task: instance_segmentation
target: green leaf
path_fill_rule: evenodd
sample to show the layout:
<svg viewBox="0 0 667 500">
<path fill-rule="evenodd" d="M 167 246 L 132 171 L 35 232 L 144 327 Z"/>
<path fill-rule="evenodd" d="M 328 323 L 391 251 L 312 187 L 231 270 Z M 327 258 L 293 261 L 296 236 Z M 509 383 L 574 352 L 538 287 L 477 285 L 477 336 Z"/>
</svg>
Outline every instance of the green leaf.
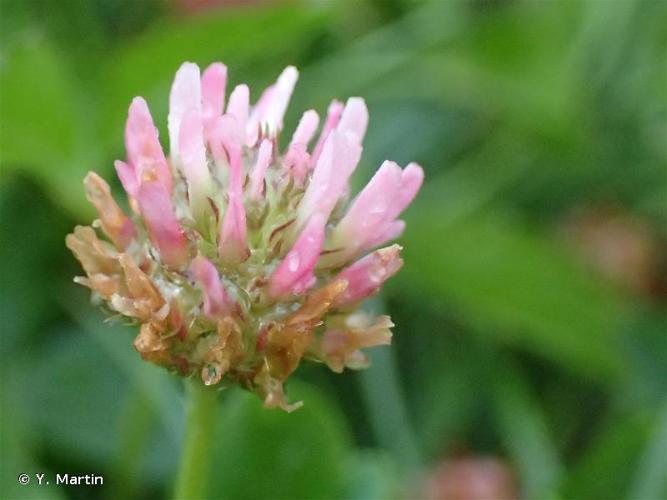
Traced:
<svg viewBox="0 0 667 500">
<path fill-rule="evenodd" d="M 161 368 L 143 361 L 132 347 L 132 339 L 136 332 L 137 327 L 128 327 L 116 322 L 105 321 L 104 315 L 87 304 L 84 310 L 82 304 L 77 304 L 74 296 L 70 295 L 68 300 L 63 301 L 63 308 L 68 311 L 76 322 L 95 342 L 115 368 L 119 370 L 130 383 L 134 386 L 134 390 L 141 392 L 144 399 L 152 405 L 153 410 L 158 416 L 162 427 L 172 444 L 178 444 L 178 436 L 183 427 L 185 418 L 180 403 L 181 396 L 174 386 L 177 379 L 169 375 Z"/>
<path fill-rule="evenodd" d="M 109 475 L 105 484 L 113 492 L 131 485 L 119 484 L 130 465 L 124 462 L 131 452 L 135 473 L 139 471 L 147 477 L 136 489 L 154 487 L 162 481 L 167 481 L 176 461 L 183 424 L 181 397 L 169 382 L 173 381 L 165 371 L 142 361 L 131 345 L 132 337 L 130 330 L 120 325 L 105 323 L 101 314 L 91 312 L 81 317 L 75 317 L 85 329 L 70 326 L 44 329 L 40 332 L 46 341 L 41 347 L 15 360 L 12 378 L 8 384 L 35 442 L 63 453 L 62 462 L 69 465 L 82 463 L 97 464 L 98 472 L 118 473 L 118 477 Z M 71 309 L 76 310 L 76 297 L 66 293 Z M 62 390 L 53 391 L 53 380 L 57 380 Z"/>
<path fill-rule="evenodd" d="M 398 466 L 394 462 L 391 455 L 368 450 L 363 450 L 351 455 L 346 464 L 347 488 L 344 498 L 348 500 L 384 500 L 390 498 L 401 498 L 401 487 L 405 487 L 404 481 L 402 481 Z"/>
<path fill-rule="evenodd" d="M 605 376 L 615 372 L 621 367 L 619 352 L 612 334 L 621 311 L 615 297 L 603 286 L 588 275 L 554 242 L 544 235 L 533 232 L 508 213 L 481 209 L 473 177 L 466 182 L 450 182 L 447 176 L 429 181 L 417 204 L 411 209 L 406 231 L 404 257 L 406 265 L 392 286 L 407 286 L 426 300 L 446 300 L 459 311 L 462 320 L 494 341 L 511 344 L 537 353 L 582 374 Z"/>
<path fill-rule="evenodd" d="M 565 498 L 583 499 L 621 498 L 628 488 L 636 471 L 637 458 L 641 455 L 642 446 L 648 442 L 652 424 L 650 415 L 643 413 L 613 415 L 607 422 L 599 422 L 597 432 L 593 442 L 571 468 L 563 494 Z"/>
<path fill-rule="evenodd" d="M 42 184 L 57 204 L 66 207 L 76 214 L 92 212 L 83 195 L 82 180 L 88 168 L 95 164 L 98 152 L 90 139 L 94 117 L 82 106 L 85 101 L 73 78 L 66 71 L 66 66 L 55 47 L 39 33 L 29 31 L 8 45 L 0 72 L 0 87 L 2 91 L 0 102 L 0 114 L 3 118 L 0 128 L 0 161 L 4 171 L 9 172 L 19 170 L 27 172 Z"/>
<path fill-rule="evenodd" d="M 108 485 L 111 492 L 108 498 L 132 498 L 139 497 L 137 493 L 148 486 L 149 482 L 141 479 L 141 475 L 136 472 L 142 470 L 150 441 L 153 436 L 153 428 L 157 416 L 154 408 L 141 391 L 136 390 L 130 391 L 123 412 L 120 417 L 116 439 L 114 440 L 116 447 L 110 470 L 111 480 Z M 163 446 L 161 451 L 177 453 L 175 449 L 169 450 Z M 156 473 L 152 470 L 151 479 L 155 479 Z M 173 462 L 168 469 L 173 469 Z"/>
<path fill-rule="evenodd" d="M 32 430 L 31 436 L 38 442 L 42 441 L 70 459 L 103 466 L 114 451 L 116 425 L 127 388 L 127 383 L 91 339 L 79 330 L 64 331 L 52 328 L 43 330 L 44 337 L 51 340 L 37 352 L 15 364 L 9 390 L 16 398 L 27 419 L 26 425 Z"/>
<path fill-rule="evenodd" d="M 3 383 L 0 387 L 0 443 L 0 461 L 2 465 L 2 478 L 0 482 L 0 497 L 18 500 L 32 500 L 36 498 L 47 500 L 57 500 L 65 498 L 64 491 L 51 487 L 39 486 L 34 473 L 46 474 L 45 478 L 53 477 L 53 471 L 49 471 L 38 462 L 35 444 L 30 438 L 34 431 L 30 426 L 24 415 L 20 397 L 16 398 L 17 394 L 7 390 L 7 384 Z M 10 374 L 15 375 L 16 363 L 3 363 L 3 370 L 0 375 L 3 381 L 8 380 Z M 29 474 L 30 483 L 22 486 L 18 481 L 19 474 Z"/>
<path fill-rule="evenodd" d="M 27 346 L 33 339 L 43 337 L 39 327 L 59 313 L 53 299 L 64 286 L 71 286 L 71 276 L 65 276 L 70 269 L 74 271 L 74 260 L 64 246 L 64 235 L 70 228 L 70 223 L 45 196 L 44 191 L 23 176 L 11 175 L 0 186 L 0 231 L 3 241 L 0 247 L 0 274 L 2 278 L 2 293 L 0 297 L 0 315 L 3 319 L 1 355 L 5 356 L 18 346 Z"/>
<path fill-rule="evenodd" d="M 663 410 L 656 416 L 652 432 L 640 457 L 639 464 L 628 497 L 632 499 L 664 498 L 667 494 L 667 404 L 665 404 Z"/>
<path fill-rule="evenodd" d="M 329 54 L 324 54 L 303 72 L 303 91 L 294 95 L 297 101 L 326 103 L 334 94 L 341 97 L 352 95 L 386 94 L 386 87 L 394 89 L 393 96 L 415 96 L 415 90 L 421 88 L 424 82 L 415 79 L 413 75 L 405 73 L 406 66 L 438 45 L 454 39 L 467 27 L 469 16 L 464 4 L 453 2 L 426 2 L 418 8 L 395 21 L 371 32 Z M 410 92 L 406 93 L 406 84 L 410 86 Z M 394 85 L 398 81 L 404 85 Z"/>
<path fill-rule="evenodd" d="M 443 452 L 452 451 L 452 447 L 460 437 L 469 432 L 474 422 L 475 403 L 479 401 L 480 391 L 471 390 L 470 381 L 475 379 L 478 359 L 472 359 L 476 353 L 472 350 L 471 355 L 462 359 L 452 359 L 451 354 L 445 355 L 441 352 L 437 363 L 433 362 L 427 366 L 431 367 L 431 374 L 423 380 L 423 387 L 419 394 L 420 411 L 422 423 L 419 427 L 422 445 L 428 454 L 434 458 L 441 458 Z M 446 368 L 437 369 L 441 365 Z"/>
<path fill-rule="evenodd" d="M 499 376 L 496 382 L 496 413 L 500 430 L 506 446 L 520 473 L 523 495 L 527 498 L 552 498 L 563 472 L 555 444 L 549 435 L 546 418 L 539 405 L 526 386 L 525 379 L 512 366 L 508 365 L 498 372 Z"/>
<path fill-rule="evenodd" d="M 218 447 L 211 476 L 214 481 L 209 492 L 210 498 L 245 499 L 271 498 L 328 499 L 341 497 L 343 492 L 346 455 L 350 445 L 350 438 L 344 425 L 342 415 L 320 392 L 301 383 L 289 382 L 289 395 L 294 400 L 304 399 L 304 407 L 290 414 L 275 410 L 265 410 L 256 396 L 233 388 L 224 403 L 216 443 Z"/>
<path fill-rule="evenodd" d="M 29 167 L 55 161 L 61 161 L 73 154 L 75 147 L 74 113 L 72 105 L 76 97 L 72 82 L 55 48 L 42 36 L 33 32 L 17 40 L 8 47 L 0 75 L 0 84 L 3 94 L 1 105 L 3 119 L 0 141 L 3 162 Z"/>
<path fill-rule="evenodd" d="M 417 444 L 404 400 L 396 367 L 395 354 L 387 347 L 369 349 L 366 354 L 371 362 L 371 366 L 358 374 L 362 390 L 375 435 L 382 448 L 392 453 L 397 459 L 403 471 L 413 471 L 421 462 L 421 453 Z"/>
</svg>

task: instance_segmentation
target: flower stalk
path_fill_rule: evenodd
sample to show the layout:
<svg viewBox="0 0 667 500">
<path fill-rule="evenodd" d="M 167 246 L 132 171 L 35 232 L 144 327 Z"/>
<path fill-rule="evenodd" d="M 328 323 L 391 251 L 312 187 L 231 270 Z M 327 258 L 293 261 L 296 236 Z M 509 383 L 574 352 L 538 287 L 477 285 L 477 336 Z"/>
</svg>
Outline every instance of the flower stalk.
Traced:
<svg viewBox="0 0 667 500">
<path fill-rule="evenodd" d="M 208 484 L 216 425 L 219 419 L 218 404 L 219 391 L 213 388 L 202 385 L 198 380 L 191 378 L 185 380 L 186 412 L 186 427 L 182 451 L 174 489 L 174 500 L 191 500 L 205 498 L 206 489 Z"/>
</svg>

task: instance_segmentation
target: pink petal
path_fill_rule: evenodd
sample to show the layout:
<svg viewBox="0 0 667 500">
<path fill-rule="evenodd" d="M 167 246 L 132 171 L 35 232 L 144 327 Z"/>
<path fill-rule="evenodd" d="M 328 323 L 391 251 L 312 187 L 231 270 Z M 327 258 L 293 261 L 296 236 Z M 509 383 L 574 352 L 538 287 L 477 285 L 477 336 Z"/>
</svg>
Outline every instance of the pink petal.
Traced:
<svg viewBox="0 0 667 500">
<path fill-rule="evenodd" d="M 318 126 L 319 118 L 315 111 L 309 109 L 302 117 L 294 133 L 283 162 L 283 167 L 290 172 L 299 183 L 303 182 L 310 165 L 310 156 L 307 150 L 308 144 L 312 138 Z"/>
<path fill-rule="evenodd" d="M 345 134 L 335 130 L 330 135 L 326 142 L 311 179 L 298 208 L 297 229 L 303 227 L 306 221 L 318 212 L 327 220 L 338 200 L 347 187 L 348 179 L 356 167 L 361 155 L 361 146 L 352 135 Z"/>
<path fill-rule="evenodd" d="M 361 143 L 365 135 L 368 124 L 368 111 L 365 103 L 363 99 L 359 97 L 353 97 L 348 99 L 337 127 L 340 131 L 348 131 L 356 135 L 358 141 Z"/>
<path fill-rule="evenodd" d="M 381 231 L 378 232 L 373 239 L 368 242 L 363 248 L 362 251 L 379 246 L 387 242 L 398 238 L 404 232 L 406 224 L 401 220 L 395 220 L 384 225 Z"/>
<path fill-rule="evenodd" d="M 241 150 L 246 138 L 246 125 L 248 118 L 249 96 L 249 90 L 247 86 L 243 84 L 235 87 L 230 96 L 227 106 L 227 113 L 221 117 L 214 118 L 208 136 L 209 145 L 213 156 L 218 163 L 224 162 L 224 155 L 222 147 L 226 150 L 229 161 L 238 169 L 242 168 L 241 161 Z"/>
<path fill-rule="evenodd" d="M 319 117 L 316 111 L 312 110 L 307 110 L 302 116 L 290 142 L 290 147 L 295 144 L 299 144 L 308 145 L 315 133 L 319 123 Z"/>
<path fill-rule="evenodd" d="M 275 85 L 271 85 L 263 91 L 260 97 L 251 111 L 246 127 L 247 138 L 246 141 L 246 146 L 251 147 L 255 145 L 261 133 L 260 126 L 260 121 L 265 114 L 275 92 Z"/>
<path fill-rule="evenodd" d="M 139 185 L 136 172 L 132 166 L 119 160 L 115 160 L 114 165 L 118 177 L 125 191 L 132 199 L 137 197 Z"/>
<path fill-rule="evenodd" d="M 206 144 L 210 153 L 213 158 L 216 165 L 220 165 L 226 163 L 226 155 L 224 150 L 222 137 L 223 133 L 223 116 L 215 118 L 210 122 L 208 127 L 205 127 L 205 136 Z"/>
<path fill-rule="evenodd" d="M 228 158 L 231 163 L 231 158 L 232 154 L 236 154 L 240 157 L 242 151 L 243 137 L 244 139 L 243 130 L 239 127 L 239 122 L 235 116 L 231 114 L 225 114 L 217 121 L 216 130 L 216 136 L 221 142 L 227 152 Z"/>
<path fill-rule="evenodd" d="M 237 190 L 230 187 L 230 191 L 228 195 L 229 201 L 224 216 L 219 245 L 219 250 L 220 256 L 226 263 L 238 263 L 247 259 L 249 255 L 249 250 L 247 244 L 247 230 L 245 212 L 242 200 L 242 194 Z"/>
<path fill-rule="evenodd" d="M 168 126 L 170 142 L 170 154 L 173 160 L 179 156 L 179 142 L 181 122 L 185 112 L 191 109 L 201 110 L 202 104 L 200 71 L 198 66 L 193 63 L 185 62 L 178 70 L 171 88 L 169 104 Z"/>
<path fill-rule="evenodd" d="M 240 144 L 245 143 L 245 133 L 249 110 L 249 90 L 247 85 L 242 84 L 235 87 L 230 96 L 227 108 L 227 114 L 231 115 L 236 119 L 237 127 L 236 135 L 240 138 Z"/>
<path fill-rule="evenodd" d="M 234 92 L 228 105 L 233 109 L 220 119 L 221 137 L 229 158 L 228 202 L 223 221 L 219 243 L 219 252 L 222 259 L 229 263 L 237 263 L 242 262 L 248 258 L 250 254 L 247 243 L 247 230 L 245 209 L 243 203 L 243 189 L 242 140 L 243 129 L 238 126 L 238 121 L 234 112 Z M 247 92 L 245 97 L 247 105 Z"/>
<path fill-rule="evenodd" d="M 343 104 L 337 100 L 333 100 L 328 107 L 327 116 L 320 135 L 312 153 L 311 161 L 311 165 L 316 165 L 325 143 L 332 130 L 336 128 L 340 119 L 343 109 Z"/>
<path fill-rule="evenodd" d="M 283 160 L 283 167 L 295 180 L 299 185 L 303 185 L 304 182 L 309 169 L 310 157 L 307 151 L 307 147 L 303 144 L 291 144 Z"/>
<path fill-rule="evenodd" d="M 403 263 L 399 255 L 401 247 L 397 245 L 392 246 L 375 251 L 352 264 L 341 272 L 336 279 L 347 279 L 348 285 L 344 292 L 338 297 L 334 303 L 336 307 L 342 307 L 356 303 L 377 292 L 386 280 L 398 272 Z"/>
<path fill-rule="evenodd" d="M 325 233 L 326 218 L 320 214 L 314 214 L 291 249 L 272 274 L 269 280 L 269 294 L 276 299 L 290 293 L 299 294 L 316 282 L 313 272 L 322 249 Z"/>
<path fill-rule="evenodd" d="M 401 187 L 402 172 L 400 168 L 395 162 L 385 161 L 361 192 L 351 204 L 349 209 L 336 228 L 334 235 L 336 242 L 350 248 L 351 253 L 365 246 L 367 242 L 373 239 L 390 215 L 392 204 L 396 203 Z"/>
<path fill-rule="evenodd" d="M 272 157 L 272 144 L 270 140 L 264 139 L 260 145 L 257 158 L 256 164 L 250 176 L 250 182 L 249 195 L 251 200 L 256 200 L 261 196 L 264 186 L 264 180 L 266 172 L 270 164 Z"/>
<path fill-rule="evenodd" d="M 224 288 L 217 270 L 215 266 L 207 259 L 201 256 L 197 256 L 192 262 L 190 268 L 194 278 L 197 282 L 203 293 L 204 298 L 203 311 L 206 316 L 212 319 L 220 317 L 230 313 L 233 307 L 233 303 Z"/>
<path fill-rule="evenodd" d="M 385 161 L 378 171 L 352 203 L 349 209 L 332 234 L 334 245 L 343 247 L 345 249 L 329 258 L 327 264 L 331 265 L 353 255 L 367 250 L 399 236 L 404 229 L 405 223 L 395 220 L 415 197 L 423 181 L 423 169 L 413 162 L 402 171 L 395 162 Z"/>
<path fill-rule="evenodd" d="M 201 81 L 202 114 L 204 123 L 207 124 L 214 118 L 221 116 L 224 108 L 226 80 L 227 80 L 227 69 L 224 64 L 217 62 L 208 66 L 202 75 Z"/>
<path fill-rule="evenodd" d="M 212 180 L 208 167 L 204 142 L 202 117 L 199 111 L 195 109 L 189 109 L 183 116 L 180 127 L 180 134 L 179 138 L 181 163 L 187 181 L 189 202 L 193 215 L 197 218 L 203 216 L 209 208 L 208 198 L 212 185 Z"/>
<path fill-rule="evenodd" d="M 157 178 L 170 193 L 172 188 L 172 180 L 171 173 L 158 138 L 158 132 L 155 127 L 147 105 L 144 99 L 140 97 L 135 97 L 130 106 L 126 125 L 125 138 L 128 160 L 135 172 L 137 183 L 144 177 Z"/>
<path fill-rule="evenodd" d="M 151 240 L 159 252 L 163 262 L 172 267 L 178 269 L 183 267 L 189 258 L 186 238 L 176 219 L 169 193 L 161 183 L 154 181 L 146 181 L 141 184 L 138 194 L 138 203 Z"/>
<path fill-rule="evenodd" d="M 225 114 L 219 121 L 219 136 L 226 151 L 229 162 L 229 172 L 228 189 L 230 196 L 233 192 L 237 198 L 242 199 L 243 183 L 243 163 L 242 159 L 243 129 L 238 126 L 238 121 L 235 115 L 231 114 Z"/>
<path fill-rule="evenodd" d="M 298 72 L 294 66 L 288 66 L 280 75 L 275 85 L 265 111 L 260 120 L 268 129 L 269 136 L 273 137 L 283 128 L 283 119 L 296 82 L 298 78 Z"/>
<path fill-rule="evenodd" d="M 413 201 L 422 185 L 424 177 L 423 168 L 414 162 L 407 165 L 402 173 L 401 186 L 396 200 L 391 206 L 389 214 L 389 218 L 394 219 L 400 215 Z"/>
<path fill-rule="evenodd" d="M 381 228 L 379 228 L 373 238 L 369 240 L 362 250 L 367 250 L 399 237 L 405 229 L 405 222 L 396 219 L 409 205 L 413 201 L 423 182 L 424 175 L 423 170 L 417 163 L 411 163 L 402 171 L 401 185 L 396 197 L 395 202 L 391 204 L 385 221 Z"/>
</svg>

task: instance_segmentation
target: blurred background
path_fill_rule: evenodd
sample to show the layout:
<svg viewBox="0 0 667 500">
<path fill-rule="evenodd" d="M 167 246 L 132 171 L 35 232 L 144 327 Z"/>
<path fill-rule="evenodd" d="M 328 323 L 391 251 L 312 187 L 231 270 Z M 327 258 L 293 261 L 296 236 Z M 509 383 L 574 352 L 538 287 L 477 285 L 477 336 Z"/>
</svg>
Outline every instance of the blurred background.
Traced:
<svg viewBox="0 0 667 500">
<path fill-rule="evenodd" d="M 229 66 L 231 83 L 249 82 L 254 98 L 289 63 L 302 71 L 286 122 L 287 139 L 302 111 L 312 106 L 323 113 L 331 98 L 366 97 L 372 120 L 355 183 L 358 188 L 386 158 L 425 166 L 426 185 L 406 215 L 405 266 L 371 307 L 390 313 L 395 323 L 393 347 L 372 350 L 372 369 L 335 376 L 322 366 L 303 365 L 288 386 L 292 400 L 304 399 L 305 407 L 292 414 L 262 410 L 259 399 L 234 388 L 221 404 L 209 493 L 212 498 L 359 499 L 655 499 L 667 497 L 667 250 L 667 4 L 660 1 L 542 1 L 496 0 L 456 1 L 374 0 L 275 2 L 204 0 L 0 0 L 0 257 L 1 497 L 6 498 L 164 498 L 170 495 L 181 444 L 184 417 L 181 380 L 141 361 L 130 343 L 136 332 L 107 321 L 90 305 L 89 293 L 71 282 L 81 269 L 64 246 L 65 233 L 95 217 L 83 194 L 82 177 L 91 168 L 116 183 L 112 161 L 124 157 L 123 126 L 131 97 L 144 95 L 165 138 L 168 89 L 176 69 L 185 59 L 204 65 L 219 59 Z M 103 474 L 104 487 L 20 487 L 15 479 L 20 472 Z"/>
</svg>

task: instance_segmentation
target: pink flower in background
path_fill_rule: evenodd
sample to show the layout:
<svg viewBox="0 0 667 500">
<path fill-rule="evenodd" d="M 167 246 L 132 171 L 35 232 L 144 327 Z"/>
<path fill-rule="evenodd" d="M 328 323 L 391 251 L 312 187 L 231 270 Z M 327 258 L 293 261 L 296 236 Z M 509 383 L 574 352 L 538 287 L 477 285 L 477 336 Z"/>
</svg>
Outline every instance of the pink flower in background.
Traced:
<svg viewBox="0 0 667 500">
<path fill-rule="evenodd" d="M 283 383 L 305 356 L 321 360 L 335 370 L 364 367 L 368 362 L 360 349 L 390 342 L 392 323 L 387 316 L 374 317 L 359 310 L 361 302 L 378 291 L 403 265 L 398 244 L 377 249 L 400 235 L 405 225 L 398 217 L 415 197 L 423 181 L 423 170 L 413 162 L 403 169 L 392 161 L 385 161 L 365 188 L 346 206 L 350 177 L 360 161 L 364 136 L 368 125 L 368 112 L 363 98 L 332 102 L 323 121 L 314 109 L 303 113 L 284 152 L 278 146 L 286 110 L 298 77 L 297 69 L 289 66 L 252 106 L 247 85 L 237 85 L 226 98 L 227 67 L 218 62 L 201 71 L 196 64 L 184 63 L 177 72 L 170 94 L 168 125 L 169 157 L 164 152 L 146 102 L 137 96 L 130 105 L 125 135 L 127 158 L 114 164 L 127 195 L 132 214 L 125 214 L 113 200 L 106 182 L 94 173 L 89 174 L 84 185 L 89 199 L 97 209 L 104 240 L 91 228 L 77 227 L 66 243 L 81 262 L 88 277 L 76 279 L 93 290 L 113 310 L 141 324 L 135 346 L 143 358 L 187 376 L 197 372 L 207 386 L 233 380 L 261 395 L 266 405 L 292 409 L 283 395 Z"/>
</svg>

